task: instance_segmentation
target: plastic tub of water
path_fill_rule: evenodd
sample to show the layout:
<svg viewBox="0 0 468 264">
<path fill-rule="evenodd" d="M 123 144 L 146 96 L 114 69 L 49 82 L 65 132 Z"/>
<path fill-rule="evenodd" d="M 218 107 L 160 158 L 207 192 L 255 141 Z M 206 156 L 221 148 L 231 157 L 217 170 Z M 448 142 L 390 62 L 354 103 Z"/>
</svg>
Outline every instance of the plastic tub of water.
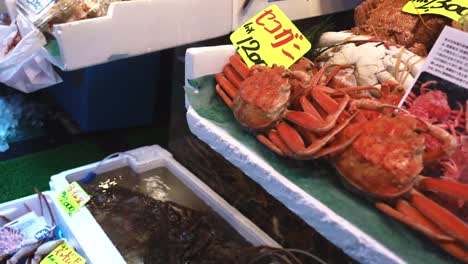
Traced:
<svg viewBox="0 0 468 264">
<path fill-rule="evenodd" d="M 183 245 L 195 243 L 195 248 L 203 247 L 206 243 L 217 246 L 225 245 L 223 241 L 217 244 L 211 240 L 218 241 L 225 239 L 229 245 L 250 246 L 263 246 L 280 247 L 277 243 L 246 218 L 174 159 L 170 153 L 157 145 L 134 150 L 104 162 L 92 164 L 64 172 L 51 178 L 51 188 L 57 190 L 64 189 L 70 182 L 83 180 L 91 170 L 99 175 L 92 181 L 81 185 L 94 198 L 78 214 L 92 214 L 121 254 L 123 259 L 129 263 L 159 263 L 169 251 L 192 256 L 199 253 L 184 249 Z M 192 232 L 196 225 L 197 232 Z M 195 233 L 197 238 L 192 238 Z"/>
</svg>

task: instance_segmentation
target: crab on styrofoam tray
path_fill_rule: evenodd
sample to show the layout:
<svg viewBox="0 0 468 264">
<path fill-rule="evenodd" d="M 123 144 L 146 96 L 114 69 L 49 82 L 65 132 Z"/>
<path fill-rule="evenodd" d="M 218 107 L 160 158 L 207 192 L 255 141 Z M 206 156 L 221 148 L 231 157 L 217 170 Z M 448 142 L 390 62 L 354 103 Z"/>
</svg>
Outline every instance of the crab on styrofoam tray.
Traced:
<svg viewBox="0 0 468 264">
<path fill-rule="evenodd" d="M 394 80 L 398 82 L 407 90 L 413 86 L 414 79 L 421 70 L 426 58 L 421 57 L 402 47 L 385 43 L 367 36 L 354 35 L 348 32 L 326 32 L 320 37 L 318 45 L 323 48 L 323 52 L 318 58 L 319 66 L 326 64 L 336 64 L 341 65 L 348 64 L 354 67 L 349 69 L 356 78 L 356 85 L 373 85 L 378 86 L 388 80 Z"/>
<path fill-rule="evenodd" d="M 344 188 L 332 167 L 321 161 L 294 161 L 279 157 L 267 149 L 237 123 L 229 108 L 218 97 L 215 91 L 215 81 L 213 75 L 219 72 L 228 61 L 229 56 L 235 53 L 235 49 L 230 45 L 210 47 L 191 48 L 186 51 L 185 82 L 187 121 L 191 132 L 240 169 L 312 227 L 350 256 L 362 263 L 456 263 L 453 259 L 423 237 L 379 212 L 366 200 Z M 406 52 L 390 46 L 390 51 L 378 50 L 382 63 L 381 68 L 375 67 L 375 75 L 382 73 L 381 77 L 368 78 L 368 82 L 379 82 L 386 70 L 391 76 L 392 70 L 385 66 L 385 60 L 391 61 Z M 356 60 L 358 66 L 363 66 L 371 54 L 362 54 L 362 60 Z M 410 64 L 420 64 L 421 59 L 408 54 Z M 411 77 L 416 75 L 417 71 L 412 72 L 405 69 Z M 362 45 L 351 44 L 362 50 Z M 341 40 L 329 42 L 334 45 Z M 404 71 L 401 67 L 399 74 Z"/>
</svg>

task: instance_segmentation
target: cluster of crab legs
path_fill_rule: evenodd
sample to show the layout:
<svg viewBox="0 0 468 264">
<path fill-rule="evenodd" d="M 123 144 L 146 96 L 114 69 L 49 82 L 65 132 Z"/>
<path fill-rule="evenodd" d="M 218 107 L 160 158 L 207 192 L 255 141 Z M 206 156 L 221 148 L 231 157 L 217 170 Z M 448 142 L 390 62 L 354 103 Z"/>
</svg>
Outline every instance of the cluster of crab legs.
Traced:
<svg viewBox="0 0 468 264">
<path fill-rule="evenodd" d="M 223 100 L 232 110 L 239 123 L 254 133 L 259 141 L 278 155 L 301 159 L 314 159 L 327 156 L 333 163 L 345 182 L 364 195 L 372 199 L 378 209 L 424 234 L 451 254 L 464 262 L 468 262 L 468 228 L 467 224 L 445 208 L 425 196 L 421 191 L 428 192 L 445 193 L 464 202 L 468 200 L 468 185 L 448 180 L 426 177 L 420 174 L 426 164 L 453 154 L 458 146 L 457 138 L 442 127 L 427 121 L 389 103 L 386 96 L 393 102 L 402 94 L 398 83 L 390 81 L 383 84 L 381 89 L 371 86 L 348 87 L 335 89 L 330 87 L 330 82 L 346 65 L 327 65 L 318 70 L 310 60 L 302 58 L 289 69 L 256 65 L 249 69 L 238 55 L 232 55 L 221 73 L 215 76 L 217 82 L 216 91 Z M 424 135 L 429 135 L 439 142 L 439 148 L 427 149 Z M 378 94 L 379 99 L 369 99 L 362 91 Z"/>
</svg>

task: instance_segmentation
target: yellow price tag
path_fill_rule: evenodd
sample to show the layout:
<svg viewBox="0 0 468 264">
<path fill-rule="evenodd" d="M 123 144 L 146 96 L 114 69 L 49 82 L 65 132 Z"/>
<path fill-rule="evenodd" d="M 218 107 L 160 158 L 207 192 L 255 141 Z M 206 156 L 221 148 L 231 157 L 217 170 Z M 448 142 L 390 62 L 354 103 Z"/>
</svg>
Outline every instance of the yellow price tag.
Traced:
<svg viewBox="0 0 468 264">
<path fill-rule="evenodd" d="M 403 7 L 402 11 L 413 14 L 419 14 L 423 15 L 428 14 L 436 14 L 445 16 L 453 20 L 458 21 L 460 17 L 468 13 L 468 0 L 411 0 Z"/>
<path fill-rule="evenodd" d="M 281 10 L 277 5 L 271 5 L 253 17 L 231 34 L 230 39 L 233 44 L 241 56 L 249 67 L 255 64 L 261 64 L 271 66 L 274 64 L 288 68 L 311 49 L 311 44 Z"/>
<path fill-rule="evenodd" d="M 58 200 L 62 208 L 66 211 L 68 215 L 72 216 L 75 213 L 84 205 L 89 201 L 91 197 L 87 194 L 77 182 L 73 182 L 64 190 L 57 196 L 57 200 Z"/>
<path fill-rule="evenodd" d="M 41 261 L 40 264 L 85 264 L 86 260 L 81 256 L 72 248 L 64 242 L 64 243 L 61 244 L 56 248 Z"/>
</svg>

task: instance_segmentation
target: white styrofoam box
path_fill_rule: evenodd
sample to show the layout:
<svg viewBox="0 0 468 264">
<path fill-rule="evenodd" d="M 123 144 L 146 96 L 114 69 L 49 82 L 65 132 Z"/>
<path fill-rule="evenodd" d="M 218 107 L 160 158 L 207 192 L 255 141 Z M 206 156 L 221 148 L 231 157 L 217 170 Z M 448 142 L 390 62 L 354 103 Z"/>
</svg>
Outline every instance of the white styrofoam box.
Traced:
<svg viewBox="0 0 468 264">
<path fill-rule="evenodd" d="M 136 173 L 142 173 L 160 167 L 165 167 L 173 174 L 196 195 L 209 206 L 225 220 L 242 236 L 254 246 L 265 245 L 275 247 L 281 247 L 277 243 L 238 211 L 189 171 L 174 159 L 171 154 L 164 149 L 157 145 L 153 145 L 125 152 L 133 157 L 121 156 L 103 162 L 95 172 L 100 173 L 124 167 L 129 165 Z M 93 170 L 100 162 L 92 164 L 66 171 L 51 177 L 50 185 L 52 189 L 57 190 L 64 189 L 69 183 L 83 179 L 89 171 Z M 89 209 L 83 208 L 76 215 L 83 214 L 90 215 Z"/>
<path fill-rule="evenodd" d="M 50 206 L 56 222 L 68 244 L 77 250 L 77 252 L 87 260 L 87 263 L 93 264 L 106 263 L 114 263 L 118 264 L 126 262 L 120 261 L 120 254 L 115 249 L 113 245 L 108 240 L 105 234 L 97 223 L 92 218 L 74 217 L 70 217 L 62 210 L 55 198 L 58 194 L 55 192 L 48 191 L 43 193 L 47 200 Z M 0 214 L 5 216 L 11 219 L 15 219 L 29 212 L 27 208 L 33 210 L 37 215 L 41 216 L 41 206 L 37 195 L 32 195 L 27 197 L 22 198 L 2 204 L 0 204 Z M 48 211 L 43 202 L 43 212 L 47 223 L 51 225 L 52 221 Z"/>
<path fill-rule="evenodd" d="M 272 4 L 277 4 L 284 13 L 292 20 L 296 20 L 339 12 L 352 9 L 358 5 L 364 0 L 291 0 L 269 1 L 250 0 L 248 7 L 244 10 L 242 10 L 242 6 L 246 0 L 233 0 L 233 26 L 232 30 L 235 30 L 252 17 L 265 8 Z"/>
<path fill-rule="evenodd" d="M 62 69 L 68 71 L 108 62 L 114 60 L 139 55 L 198 41 L 216 37 L 230 33 L 232 26 L 232 0 L 133 0 L 129 1 L 111 3 L 107 15 L 102 17 L 55 25 L 52 33 L 56 37 L 60 49 Z"/>
<path fill-rule="evenodd" d="M 262 158 L 239 142 L 225 131 L 208 120 L 202 117 L 191 107 L 186 99 L 187 113 L 187 121 L 191 132 L 240 169 L 301 218 L 312 227 L 350 256 L 362 263 L 405 263 L 404 261 L 384 246 L 304 191 L 278 172 Z M 228 61 L 228 57 L 235 52 L 229 45 L 220 46 L 186 49 L 186 85 L 188 80 L 219 72 Z M 190 68 L 190 64 L 198 69 Z M 219 56 L 214 54 L 219 52 Z"/>
</svg>

